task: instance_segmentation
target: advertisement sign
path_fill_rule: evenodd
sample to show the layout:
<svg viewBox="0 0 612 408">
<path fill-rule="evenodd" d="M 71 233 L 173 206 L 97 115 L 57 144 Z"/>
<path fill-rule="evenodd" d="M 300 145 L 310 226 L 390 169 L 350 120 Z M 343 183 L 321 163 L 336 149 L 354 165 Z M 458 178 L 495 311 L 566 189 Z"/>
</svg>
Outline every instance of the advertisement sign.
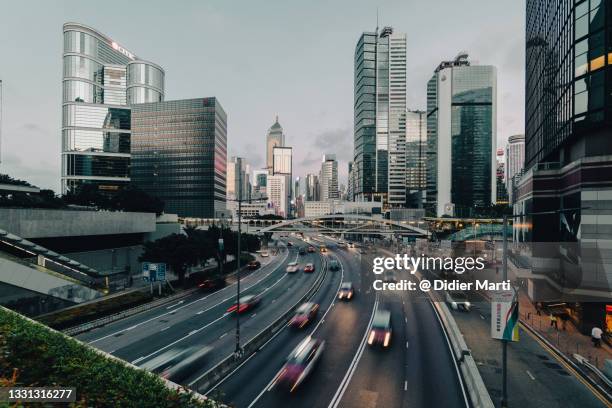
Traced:
<svg viewBox="0 0 612 408">
<path fill-rule="evenodd" d="M 142 274 L 145 281 L 155 282 L 156 281 L 164 281 L 166 278 L 166 263 L 156 263 L 142 262 Z"/>
<path fill-rule="evenodd" d="M 501 291 L 493 292 L 491 304 L 491 338 L 510 341 L 519 341 L 519 332 L 518 327 L 519 315 L 518 302 L 515 301 L 515 294 L 513 290 Z"/>
</svg>

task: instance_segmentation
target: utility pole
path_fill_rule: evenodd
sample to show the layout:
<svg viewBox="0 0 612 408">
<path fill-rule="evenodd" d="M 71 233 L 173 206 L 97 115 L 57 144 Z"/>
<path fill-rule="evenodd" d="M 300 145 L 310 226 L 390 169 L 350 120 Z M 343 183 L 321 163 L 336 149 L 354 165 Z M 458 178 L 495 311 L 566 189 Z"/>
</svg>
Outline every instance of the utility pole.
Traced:
<svg viewBox="0 0 612 408">
<path fill-rule="evenodd" d="M 240 345 L 240 316 L 239 312 L 240 308 L 240 268 L 241 246 L 241 214 L 242 192 L 242 158 L 238 159 L 238 228 L 237 251 L 237 257 L 236 262 L 237 268 L 236 272 L 237 280 L 237 284 L 236 303 L 237 307 L 236 312 L 236 336 L 235 353 L 237 356 L 241 356 L 242 352 Z"/>
<path fill-rule="evenodd" d="M 507 344 L 508 340 L 502 338 L 502 389 L 501 408 L 507 408 Z M 507 268 L 507 252 L 508 246 L 507 242 L 506 231 L 508 223 L 508 216 L 504 213 L 503 218 L 502 236 L 503 238 L 503 254 L 502 277 L 502 282 L 506 282 L 508 273 Z"/>
</svg>

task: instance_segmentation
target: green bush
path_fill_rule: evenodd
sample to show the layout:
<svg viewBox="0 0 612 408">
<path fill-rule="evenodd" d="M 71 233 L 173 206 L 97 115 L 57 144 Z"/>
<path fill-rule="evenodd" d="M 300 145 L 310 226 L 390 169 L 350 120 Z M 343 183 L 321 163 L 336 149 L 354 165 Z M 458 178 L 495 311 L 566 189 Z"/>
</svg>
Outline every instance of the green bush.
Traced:
<svg viewBox="0 0 612 408">
<path fill-rule="evenodd" d="M 198 399 L 191 393 L 168 388 L 160 377 L 142 370 L 138 370 L 120 361 L 105 356 L 93 349 L 77 341 L 27 319 L 16 313 L 0 307 L 0 386 L 55 386 L 76 387 L 77 401 L 71 405 L 77 407 L 195 407 L 211 408 L 219 406 L 214 401 Z"/>
</svg>

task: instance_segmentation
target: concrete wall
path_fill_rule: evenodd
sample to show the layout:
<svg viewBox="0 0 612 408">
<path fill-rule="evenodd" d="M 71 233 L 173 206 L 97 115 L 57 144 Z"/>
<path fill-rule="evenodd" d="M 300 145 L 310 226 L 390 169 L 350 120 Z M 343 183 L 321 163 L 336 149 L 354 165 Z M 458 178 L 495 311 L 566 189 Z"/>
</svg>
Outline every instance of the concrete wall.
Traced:
<svg viewBox="0 0 612 408">
<path fill-rule="evenodd" d="M 147 233 L 156 231 L 156 216 L 152 213 L 94 211 L 55 210 L 49 209 L 8 209 L 2 208 L 0 212 L 0 228 L 18 236 L 28 239 L 33 238 L 48 238 L 70 236 L 106 235 L 137 233 Z"/>
</svg>

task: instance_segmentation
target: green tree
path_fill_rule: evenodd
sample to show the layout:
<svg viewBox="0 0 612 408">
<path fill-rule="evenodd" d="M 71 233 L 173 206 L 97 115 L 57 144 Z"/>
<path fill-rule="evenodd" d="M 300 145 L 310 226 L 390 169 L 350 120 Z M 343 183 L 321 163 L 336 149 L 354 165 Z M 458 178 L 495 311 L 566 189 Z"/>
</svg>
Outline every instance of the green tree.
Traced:
<svg viewBox="0 0 612 408">
<path fill-rule="evenodd" d="M 182 287 L 185 279 L 185 274 L 188 267 L 197 265 L 200 259 L 198 248 L 194 240 L 183 234 L 173 234 L 154 241 L 145 242 L 143 254 L 138 258 L 141 262 L 145 261 L 159 263 L 166 263 L 179 278 L 179 283 Z"/>
<path fill-rule="evenodd" d="M 140 212 L 152 212 L 160 215 L 164 210 L 165 204 L 162 200 L 143 191 L 133 186 L 126 186 L 117 193 L 112 202 L 113 209 L 125 211 Z"/>
</svg>

